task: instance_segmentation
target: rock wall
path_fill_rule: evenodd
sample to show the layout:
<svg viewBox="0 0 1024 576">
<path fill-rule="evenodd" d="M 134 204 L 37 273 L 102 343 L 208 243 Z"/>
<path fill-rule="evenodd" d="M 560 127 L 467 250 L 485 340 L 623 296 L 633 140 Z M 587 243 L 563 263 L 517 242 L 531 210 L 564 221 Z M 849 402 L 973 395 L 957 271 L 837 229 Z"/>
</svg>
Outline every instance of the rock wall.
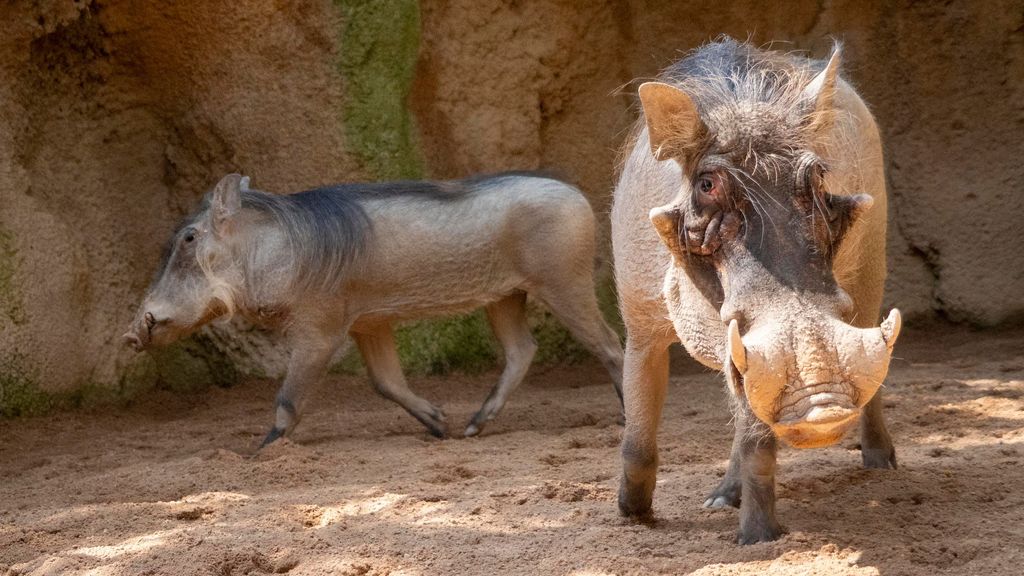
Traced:
<svg viewBox="0 0 1024 576">
<path fill-rule="evenodd" d="M 343 86 L 335 58 L 341 18 L 329 2 L 280 4 L 252 0 L 231 3 L 133 2 L 22 2 L 5 4 L 2 10 L 0 105 L 4 121 L 0 125 L 0 302 L 0 409 L 8 413 L 40 410 L 51 400 L 39 392 L 101 388 L 124 394 L 157 381 L 170 386 L 193 386 L 231 376 L 206 338 L 154 355 L 133 355 L 120 345 L 120 337 L 154 271 L 163 242 L 179 220 L 222 173 L 241 169 L 267 189 L 287 190 L 360 176 L 358 164 L 347 154 L 342 118 Z"/>
<path fill-rule="evenodd" d="M 610 0 L 583 3 L 565 0 L 322 0 L 292 3 L 252 0 L 229 3 L 120 0 L 65 2 L 10 2 L 0 8 L 0 348 L 0 413 L 31 412 L 53 401 L 52 394 L 94 389 L 122 397 L 153 383 L 176 387 L 231 380 L 236 359 L 254 351 L 277 354 L 273 342 L 233 349 L 220 332 L 207 334 L 162 354 L 134 356 L 119 347 L 119 336 L 147 284 L 166 235 L 220 174 L 242 170 L 264 189 L 286 192 L 332 181 L 420 176 L 446 177 L 511 168 L 552 168 L 581 184 L 602 216 L 608 209 L 618 148 L 635 117 L 635 86 L 686 51 L 721 33 L 823 56 L 834 37 L 844 42 L 844 72 L 869 102 L 882 127 L 891 193 L 889 304 L 900 306 L 912 322 L 940 318 L 988 327 L 1024 319 L 1024 235 L 1019 221 L 1024 215 L 1024 1 L 918 3 L 797 0 L 789 3 Z M 493 362 L 493 350 L 468 347 L 486 331 L 479 316 L 467 320 L 429 325 L 404 332 L 405 351 L 418 350 L 423 364 L 443 368 L 463 361 L 437 361 L 437 355 L 459 353 Z M 541 321 L 536 322 L 555 353 L 567 343 Z"/>
<path fill-rule="evenodd" d="M 414 102 L 429 167 L 444 175 L 515 165 L 558 166 L 587 189 L 599 209 L 606 207 L 613 180 L 615 153 L 635 115 L 635 88 L 685 52 L 723 33 L 755 43 L 826 56 L 834 38 L 844 43 L 844 72 L 876 113 L 883 135 L 891 194 L 890 271 L 887 304 L 900 307 L 911 321 L 939 318 L 985 326 L 1020 321 L 1024 315 L 1024 237 L 1020 223 L 1024 210 L 1024 1 L 877 2 L 800 0 L 782 3 L 747 1 L 719 2 L 593 1 L 583 8 L 573 1 L 475 2 L 468 0 L 423 0 L 423 44 Z"/>
</svg>

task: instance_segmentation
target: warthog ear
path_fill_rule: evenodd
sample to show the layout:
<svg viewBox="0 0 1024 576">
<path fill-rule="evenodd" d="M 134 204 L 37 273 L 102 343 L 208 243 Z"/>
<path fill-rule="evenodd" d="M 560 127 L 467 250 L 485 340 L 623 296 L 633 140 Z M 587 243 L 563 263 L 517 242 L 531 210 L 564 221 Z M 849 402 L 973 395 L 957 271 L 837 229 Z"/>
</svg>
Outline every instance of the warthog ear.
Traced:
<svg viewBox="0 0 1024 576">
<path fill-rule="evenodd" d="M 212 225 L 215 233 L 223 233 L 227 231 L 230 220 L 241 208 L 241 193 L 243 184 L 248 188 L 248 178 L 237 174 L 230 174 L 223 177 L 215 187 L 212 193 L 211 210 Z"/>
<path fill-rule="evenodd" d="M 837 44 L 834 48 L 831 56 L 824 69 L 813 78 L 803 90 L 801 99 L 805 108 L 805 115 L 809 129 L 814 134 L 819 134 L 829 129 L 833 125 L 835 114 L 834 103 L 838 80 L 838 74 L 841 58 L 841 47 Z"/>
<path fill-rule="evenodd" d="M 660 161 L 672 158 L 685 161 L 690 160 L 693 154 L 701 148 L 707 129 L 700 117 L 693 101 L 685 92 L 673 86 L 658 82 L 648 82 L 641 85 L 638 92 L 647 124 L 652 152 L 655 158 Z"/>
</svg>

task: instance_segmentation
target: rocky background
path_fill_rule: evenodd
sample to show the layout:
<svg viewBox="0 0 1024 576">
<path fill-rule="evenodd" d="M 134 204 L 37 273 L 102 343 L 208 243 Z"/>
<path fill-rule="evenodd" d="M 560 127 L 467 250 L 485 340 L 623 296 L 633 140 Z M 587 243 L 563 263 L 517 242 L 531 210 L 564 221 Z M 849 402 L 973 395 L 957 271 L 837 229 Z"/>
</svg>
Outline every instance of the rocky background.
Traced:
<svg viewBox="0 0 1024 576">
<path fill-rule="evenodd" d="M 582 186 L 605 221 L 619 146 L 636 116 L 635 87 L 686 51 L 721 34 L 823 57 L 835 38 L 844 42 L 844 72 L 874 110 L 884 135 L 891 200 L 889 304 L 901 307 L 910 324 L 945 320 L 984 328 L 1019 323 L 1024 314 L 1024 1 L 870 2 L 643 1 L 475 0 L 240 0 L 232 3 L 164 0 L 36 1 L 5 2 L 0 13 L 0 415 L 36 413 L 57 405 L 125 399 L 152 386 L 183 388 L 232 383 L 241 371 L 273 371 L 280 353 L 273 340 L 257 335 L 238 343 L 215 330 L 157 354 L 134 356 L 120 346 L 120 337 L 153 273 L 162 244 L 178 220 L 219 177 L 230 170 L 248 174 L 257 188 L 287 192 L 335 181 L 425 177 L 442 178 L 512 168 L 554 168 Z M 412 369 L 431 371 L 487 365 L 496 357 L 480 315 L 413 326 L 402 331 L 403 355 Z M 562 333 L 537 312 L 535 323 L 548 358 L 574 352 Z M 602 298 L 611 314 L 614 300 L 606 283 Z"/>
</svg>

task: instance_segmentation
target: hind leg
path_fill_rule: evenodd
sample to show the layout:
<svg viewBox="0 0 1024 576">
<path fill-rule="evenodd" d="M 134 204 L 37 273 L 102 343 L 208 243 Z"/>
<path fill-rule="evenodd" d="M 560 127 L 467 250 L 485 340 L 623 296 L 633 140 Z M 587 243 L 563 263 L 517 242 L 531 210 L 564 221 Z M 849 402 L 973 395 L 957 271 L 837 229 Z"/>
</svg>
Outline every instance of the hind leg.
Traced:
<svg viewBox="0 0 1024 576">
<path fill-rule="evenodd" d="M 409 388 L 401 368 L 392 330 L 389 325 L 382 325 L 366 331 L 353 332 L 353 337 L 359 349 L 367 368 L 372 383 L 377 391 L 384 397 L 397 403 L 418 420 L 436 437 L 443 438 L 447 433 L 447 426 L 445 414 L 426 400 L 413 393 Z"/>
<path fill-rule="evenodd" d="M 465 431 L 465 436 L 473 436 L 479 433 L 486 422 L 494 418 L 502 408 L 511 392 L 523 381 L 538 347 L 528 327 L 525 309 L 526 293 L 518 292 L 487 306 L 486 311 L 493 331 L 503 348 L 505 356 L 505 367 L 500 379 L 487 398 L 479 411 L 474 415 Z"/>
<path fill-rule="evenodd" d="M 591 277 L 588 272 L 586 280 L 567 287 L 553 286 L 545 286 L 537 291 L 537 295 L 574 337 L 592 353 L 600 359 L 612 380 L 615 392 L 623 410 L 623 350 L 619 336 L 605 322 L 598 306 Z"/>
</svg>

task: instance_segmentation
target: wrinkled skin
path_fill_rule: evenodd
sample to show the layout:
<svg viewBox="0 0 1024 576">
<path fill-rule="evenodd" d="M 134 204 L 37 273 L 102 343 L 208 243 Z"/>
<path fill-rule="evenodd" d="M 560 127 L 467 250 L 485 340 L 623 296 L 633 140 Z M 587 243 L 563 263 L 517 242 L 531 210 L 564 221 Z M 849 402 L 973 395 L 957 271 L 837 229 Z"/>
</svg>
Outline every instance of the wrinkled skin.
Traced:
<svg viewBox="0 0 1024 576">
<path fill-rule="evenodd" d="M 622 448 L 624 471 L 619 497 L 619 510 L 630 516 L 650 513 L 657 461 L 656 433 L 667 382 L 667 346 L 677 338 L 701 363 L 724 372 L 734 403 L 736 430 L 728 473 L 704 504 L 709 507 L 740 506 L 740 544 L 774 540 L 784 531 L 775 516 L 774 485 L 776 438 L 801 449 L 836 443 L 863 415 L 862 446 L 865 467 L 895 467 L 895 452 L 881 416 L 879 392 L 901 324 L 896 310 L 879 326 L 877 321 L 885 272 L 885 192 L 877 130 L 861 99 L 838 78 L 838 50 L 828 64 L 811 70 L 807 61 L 768 54 L 728 41 L 704 48 L 665 79 L 639 88 L 645 119 L 617 186 L 612 221 L 619 293 L 628 334 L 624 378 L 626 425 Z M 732 78 L 728 88 L 710 92 L 685 74 Z M 790 82 L 787 88 L 762 89 L 781 76 Z M 649 264 L 661 254 L 662 268 Z"/>
<path fill-rule="evenodd" d="M 363 358 L 372 383 L 381 395 L 399 404 L 438 438 L 448 434 L 445 412 L 410 390 L 398 362 L 392 324 L 399 321 L 485 309 L 493 331 L 505 353 L 505 369 L 495 387 L 465 429 L 465 436 L 477 435 L 500 412 L 509 395 L 524 379 L 537 347 L 526 320 L 527 293 L 544 302 L 573 335 L 605 364 L 618 396 L 622 369 L 622 351 L 618 335 L 605 323 L 597 306 L 593 280 L 595 242 L 593 213 L 580 191 L 564 182 L 534 174 L 507 174 L 445 182 L 407 182 L 336 186 L 285 196 L 248 189 L 248 179 L 236 174 L 225 176 L 169 241 L 165 261 L 124 337 L 137 351 L 168 344 L 227 314 L 240 314 L 260 325 L 284 330 L 291 349 L 287 373 L 276 399 L 274 424 L 263 445 L 290 434 L 298 424 L 312 390 L 324 376 L 330 362 L 351 335 Z"/>
</svg>

